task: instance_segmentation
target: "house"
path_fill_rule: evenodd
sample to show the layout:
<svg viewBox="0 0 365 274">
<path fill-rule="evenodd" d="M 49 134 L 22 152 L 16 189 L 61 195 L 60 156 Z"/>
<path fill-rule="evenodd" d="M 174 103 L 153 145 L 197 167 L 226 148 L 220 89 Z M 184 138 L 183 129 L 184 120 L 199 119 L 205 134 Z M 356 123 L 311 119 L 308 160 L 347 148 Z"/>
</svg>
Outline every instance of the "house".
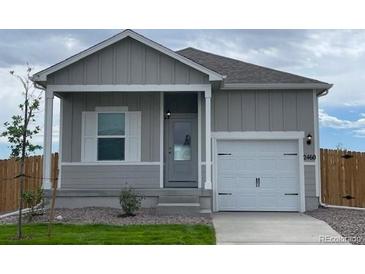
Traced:
<svg viewBox="0 0 365 274">
<path fill-rule="evenodd" d="M 57 96 L 61 100 L 60 123 L 60 177 L 58 186 L 57 207 L 117 206 L 120 189 L 127 184 L 145 196 L 142 206 L 162 209 L 183 209 L 193 212 L 232 211 L 303 211 L 318 208 L 320 192 L 318 108 L 318 97 L 326 95 L 332 85 L 327 83 L 251 64 L 191 48 L 173 51 L 130 30 L 126 30 L 45 70 L 36 73 L 33 77 L 37 84 L 45 88 L 44 189 L 50 189 L 53 97 Z"/>
</svg>

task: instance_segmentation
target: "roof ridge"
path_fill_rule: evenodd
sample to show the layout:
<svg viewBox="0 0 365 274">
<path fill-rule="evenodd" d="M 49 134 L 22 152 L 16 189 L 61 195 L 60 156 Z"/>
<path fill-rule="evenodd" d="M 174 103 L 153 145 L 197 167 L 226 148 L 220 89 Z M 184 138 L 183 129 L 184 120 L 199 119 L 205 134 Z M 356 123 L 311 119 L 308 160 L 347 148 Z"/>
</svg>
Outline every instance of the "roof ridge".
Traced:
<svg viewBox="0 0 365 274">
<path fill-rule="evenodd" d="M 225 56 L 214 53 L 213 53 L 192 47 L 189 47 L 176 51 L 178 53 L 188 50 L 192 50 L 218 57 L 230 60 L 237 62 L 243 63 L 244 64 L 253 66 L 267 70 L 275 71 L 276 72 L 283 73 L 297 77 L 303 78 L 304 79 L 311 80 L 316 82 L 328 84 L 329 83 L 324 82 L 308 77 L 303 76 L 285 71 L 264 66 L 251 63 L 241 60 Z"/>
</svg>

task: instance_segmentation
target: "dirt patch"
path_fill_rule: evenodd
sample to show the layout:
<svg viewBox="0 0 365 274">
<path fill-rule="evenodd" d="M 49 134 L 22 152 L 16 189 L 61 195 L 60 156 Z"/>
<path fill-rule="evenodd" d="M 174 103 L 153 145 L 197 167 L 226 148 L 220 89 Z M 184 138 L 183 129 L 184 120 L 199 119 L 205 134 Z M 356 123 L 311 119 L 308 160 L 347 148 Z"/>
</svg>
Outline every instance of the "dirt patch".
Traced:
<svg viewBox="0 0 365 274">
<path fill-rule="evenodd" d="M 192 216 L 177 215 L 171 216 L 157 216 L 154 209 L 145 209 L 141 210 L 133 217 L 121 217 L 121 209 L 111 208 L 88 207 L 90 208 L 66 209 L 55 209 L 55 223 L 82 224 L 105 224 L 120 225 L 143 224 L 212 224 L 211 216 L 198 216 L 200 217 Z M 41 223 L 48 222 L 48 213 L 46 210 L 45 214 L 34 217 L 31 223 Z M 17 221 L 17 216 L 11 216 L 0 219 L 0 224 L 15 224 Z"/>
</svg>

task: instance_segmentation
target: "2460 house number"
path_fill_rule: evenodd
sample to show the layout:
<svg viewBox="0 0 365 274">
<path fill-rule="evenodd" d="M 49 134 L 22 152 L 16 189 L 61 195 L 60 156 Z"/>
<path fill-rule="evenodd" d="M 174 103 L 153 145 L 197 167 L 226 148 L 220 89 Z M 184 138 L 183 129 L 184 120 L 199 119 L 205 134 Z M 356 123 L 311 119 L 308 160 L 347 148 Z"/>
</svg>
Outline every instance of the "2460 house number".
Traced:
<svg viewBox="0 0 365 274">
<path fill-rule="evenodd" d="M 316 155 L 314 154 L 304 154 L 304 160 L 307 161 L 312 161 L 316 160 Z"/>
</svg>

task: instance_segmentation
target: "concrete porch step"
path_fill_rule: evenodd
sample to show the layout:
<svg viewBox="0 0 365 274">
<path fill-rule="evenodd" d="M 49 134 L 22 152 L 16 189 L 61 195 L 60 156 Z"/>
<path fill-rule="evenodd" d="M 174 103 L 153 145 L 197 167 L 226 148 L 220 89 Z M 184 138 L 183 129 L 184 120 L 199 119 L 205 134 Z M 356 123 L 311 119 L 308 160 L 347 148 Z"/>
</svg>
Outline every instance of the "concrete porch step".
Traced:
<svg viewBox="0 0 365 274">
<path fill-rule="evenodd" d="M 195 216 L 199 216 L 200 214 L 200 204 L 198 203 L 159 203 L 157 206 L 156 210 L 156 214 L 162 216 L 176 215 Z"/>
<path fill-rule="evenodd" d="M 159 204 L 189 204 L 193 203 L 195 204 L 199 204 L 199 196 L 195 195 L 171 195 L 165 196 L 167 195 L 163 195 L 159 196 Z"/>
<path fill-rule="evenodd" d="M 171 192 L 170 195 L 160 195 L 159 198 L 156 210 L 157 215 L 176 215 L 197 216 L 200 214 L 200 204 L 198 195 L 191 195 L 186 193 L 185 195 L 171 195 Z"/>
</svg>

